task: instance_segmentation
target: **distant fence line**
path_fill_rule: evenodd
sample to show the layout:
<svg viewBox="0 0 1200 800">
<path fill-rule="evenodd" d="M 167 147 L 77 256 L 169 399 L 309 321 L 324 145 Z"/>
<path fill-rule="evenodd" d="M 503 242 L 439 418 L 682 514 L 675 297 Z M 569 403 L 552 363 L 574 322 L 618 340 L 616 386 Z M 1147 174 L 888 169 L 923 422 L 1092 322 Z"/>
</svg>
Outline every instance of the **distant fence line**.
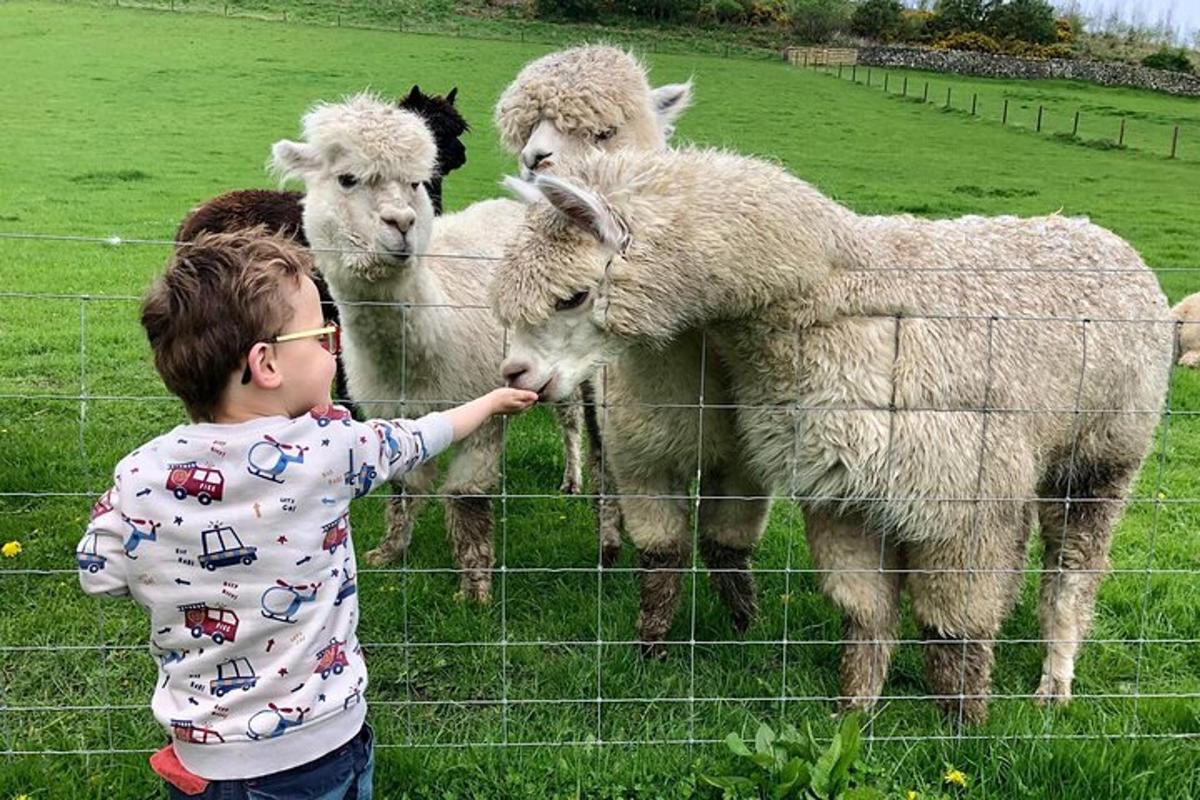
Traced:
<svg viewBox="0 0 1200 800">
<path fill-rule="evenodd" d="M 857 51 L 822 48 L 789 48 L 784 54 L 788 61 L 798 67 L 812 69 L 868 87 L 877 87 L 887 94 L 936 104 L 945 111 L 957 111 L 968 113 L 973 117 L 982 117 L 978 92 L 956 94 L 952 85 L 947 87 L 944 98 L 930 96 L 930 81 L 910 81 L 908 74 L 893 82 L 891 72 L 876 69 L 852 56 Z M 1115 123 L 1112 138 L 1084 139 L 1078 135 L 1083 111 L 1076 109 L 1074 113 L 1071 133 L 1061 131 L 1051 134 L 1057 139 L 1098 149 L 1127 149 L 1128 118 L 1123 116 Z M 1176 124 L 1164 132 L 1162 150 L 1137 147 L 1138 152 L 1165 156 L 1169 160 L 1179 159 L 1182 127 Z M 1044 104 L 1038 104 L 1032 128 L 1035 133 L 1042 133 L 1048 110 Z M 1004 98 L 1000 113 L 997 118 L 1001 125 L 1008 126 L 1012 120 L 1009 98 Z M 969 96 L 969 109 L 965 100 Z M 954 105 L 956 100 L 963 105 Z M 856 53 L 861 57 L 861 49 Z"/>
</svg>

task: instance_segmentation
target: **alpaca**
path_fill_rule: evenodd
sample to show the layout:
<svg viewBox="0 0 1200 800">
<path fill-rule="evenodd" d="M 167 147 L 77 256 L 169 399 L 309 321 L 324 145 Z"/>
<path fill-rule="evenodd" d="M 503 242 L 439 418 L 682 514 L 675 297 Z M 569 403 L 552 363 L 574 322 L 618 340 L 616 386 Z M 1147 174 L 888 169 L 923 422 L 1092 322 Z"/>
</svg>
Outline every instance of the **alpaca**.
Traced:
<svg viewBox="0 0 1200 800">
<path fill-rule="evenodd" d="M 1069 699 L 1075 658 L 1088 628 L 1121 506 L 1149 448 L 1164 398 L 1172 354 L 1171 320 L 1155 277 L 1126 242 L 1085 220 L 1057 217 L 928 221 L 905 217 L 860 217 L 775 165 L 709 149 L 589 158 L 571 169 L 567 180 L 546 175 L 516 188 L 532 206 L 494 275 L 493 306 L 502 322 L 512 327 L 511 354 L 504 368 L 512 383 L 554 400 L 568 392 L 602 360 L 653 359 L 654 348 L 699 330 L 717 352 L 736 413 L 737 460 L 749 485 L 798 498 L 806 509 L 809 546 L 825 592 L 844 613 L 842 692 L 848 705 L 868 705 L 881 691 L 898 627 L 900 591 L 907 585 L 925 640 L 926 677 L 941 706 L 968 723 L 985 719 L 993 659 L 992 642 L 1017 597 L 1030 529 L 1038 518 L 1045 549 L 1039 620 L 1047 647 L 1038 699 Z M 644 577 L 641 637 L 647 637 L 647 599 L 670 604 L 654 614 L 672 616 L 678 596 L 678 571 Z M 625 507 L 630 536 L 664 566 L 680 569 L 682 543 L 661 537 L 641 541 Z M 618 477 L 619 490 L 645 495 L 647 487 Z"/>
<path fill-rule="evenodd" d="M 665 149 L 677 121 L 692 101 L 691 82 L 650 87 L 645 66 L 627 51 L 605 45 L 585 45 L 553 53 L 528 63 L 501 95 L 493 116 L 505 147 L 516 156 L 523 176 L 552 173 L 556 167 L 591 152 L 652 151 Z M 707 439 L 731 428 L 729 412 L 709 409 L 702 424 L 686 404 L 697 395 L 699 375 L 678 374 L 682 364 L 699 365 L 700 337 L 684 338 L 667 346 L 649 366 L 655 381 L 678 388 L 678 396 L 645 398 L 620 389 L 641 383 L 625 371 L 625 362 L 613 364 L 595 376 L 595 385 L 584 383 L 587 426 L 590 438 L 589 469 L 599 493 L 600 534 L 607 563 L 619 552 L 621 519 L 625 506 L 639 504 L 651 507 L 665 523 L 681 530 L 688 528 L 688 510 L 685 504 L 610 498 L 613 459 L 624 469 L 664 473 L 663 458 L 670 460 L 676 496 L 685 494 L 697 460 L 677 455 L 686 441 L 695 441 L 697 424 L 703 425 Z M 705 527 L 725 527 L 733 531 L 766 524 L 764 501 L 707 503 L 701 513 Z M 753 611 L 753 603 L 742 602 L 745 592 L 731 592 L 740 579 L 722 571 L 714 578 L 735 605 L 735 624 L 744 629 Z M 735 566 L 736 554 L 711 549 L 712 566 Z M 730 481 L 710 482 L 705 491 L 714 495 L 728 485 L 728 495 L 741 493 Z M 719 387 L 711 384 L 706 387 L 708 397 L 719 398 Z M 617 433 L 616 439 L 598 435 L 600 430 Z"/>
<path fill-rule="evenodd" d="M 592 151 L 657 150 L 665 148 L 677 120 L 691 102 L 692 87 L 690 82 L 650 88 L 645 67 L 628 52 L 608 45 L 583 45 L 549 54 L 527 64 L 503 92 L 493 112 L 503 145 L 518 157 L 523 177 L 552 169 L 555 164 L 578 157 Z"/>
<path fill-rule="evenodd" d="M 426 185 L 436 169 L 434 140 L 425 122 L 416 114 L 394 107 L 367 93 L 340 102 L 317 105 L 303 117 L 304 142 L 280 141 L 273 147 L 273 165 L 282 178 L 302 178 L 306 187 L 303 224 L 317 264 L 338 307 L 344 327 L 344 355 L 350 396 L 371 416 L 412 416 L 480 395 L 497 387 L 505 335 L 485 307 L 490 267 L 524 215 L 520 204 L 510 200 L 489 200 L 435 220 Z M 493 420 L 459 445 L 454 453 L 444 484 L 448 535 L 461 573 L 460 596 L 481 603 L 489 601 L 493 561 L 491 496 L 499 483 L 502 442 L 501 422 Z M 438 474 L 432 462 L 405 476 L 388 511 L 388 533 L 378 548 L 366 554 L 369 564 L 387 563 L 408 547 L 421 496 L 429 493 Z M 577 415 L 569 407 L 558 414 L 578 453 L 579 429 Z M 578 464 L 567 466 L 567 479 L 578 476 Z M 436 257 L 428 253 L 445 253 L 461 257 Z"/>
<path fill-rule="evenodd" d="M 1178 323 L 1178 362 L 1179 366 L 1200 367 L 1200 293 L 1195 293 L 1187 297 L 1171 309 L 1171 315 Z"/>
<path fill-rule="evenodd" d="M 190 242 L 201 233 L 231 231 L 263 226 L 267 233 L 278 233 L 294 239 L 304 246 L 309 246 L 303 228 L 302 193 L 294 191 L 248 189 L 231 191 L 208 200 L 193 208 L 181 222 L 175 236 L 175 242 Z M 397 103 L 398 107 L 419 114 L 431 128 L 437 148 L 437 169 L 426 185 L 436 214 L 442 214 L 442 181 L 447 174 L 466 164 L 466 153 L 461 137 L 469 131 L 469 125 L 455 106 L 457 88 L 453 88 L 445 97 L 424 94 L 415 84 L 408 95 Z M 318 273 L 313 276 L 327 319 L 338 321 L 337 309 L 325 283 Z M 344 369 L 339 359 L 335 392 L 340 401 L 349 402 Z"/>
</svg>

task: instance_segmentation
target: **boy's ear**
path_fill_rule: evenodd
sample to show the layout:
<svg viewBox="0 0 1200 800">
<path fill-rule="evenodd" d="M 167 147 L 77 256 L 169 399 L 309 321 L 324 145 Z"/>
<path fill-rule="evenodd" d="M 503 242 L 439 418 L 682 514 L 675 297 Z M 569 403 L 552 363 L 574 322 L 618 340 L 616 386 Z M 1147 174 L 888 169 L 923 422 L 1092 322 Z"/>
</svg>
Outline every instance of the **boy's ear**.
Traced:
<svg viewBox="0 0 1200 800">
<path fill-rule="evenodd" d="M 259 388 L 271 390 L 279 388 L 282 383 L 282 375 L 279 371 L 275 358 L 275 350 L 273 346 L 264 342 L 254 344 L 249 354 L 247 363 L 251 376 L 251 383 Z"/>
</svg>

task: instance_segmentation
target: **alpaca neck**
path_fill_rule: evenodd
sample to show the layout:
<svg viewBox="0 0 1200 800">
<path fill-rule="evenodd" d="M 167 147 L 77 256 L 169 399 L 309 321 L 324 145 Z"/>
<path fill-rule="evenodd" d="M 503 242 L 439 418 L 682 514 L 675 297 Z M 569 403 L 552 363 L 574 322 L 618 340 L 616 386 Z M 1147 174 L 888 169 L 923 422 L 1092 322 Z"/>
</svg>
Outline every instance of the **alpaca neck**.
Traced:
<svg viewBox="0 0 1200 800">
<path fill-rule="evenodd" d="M 450 303 L 438 278 L 428 267 L 426 259 L 419 258 L 389 277 L 371 282 L 345 277 L 344 269 L 325 273 L 338 307 L 349 350 L 354 350 L 356 362 L 377 365 L 395 365 L 397 380 L 402 373 L 407 376 L 427 374 L 439 359 L 440 346 L 446 341 L 449 316 L 444 310 Z"/>
</svg>

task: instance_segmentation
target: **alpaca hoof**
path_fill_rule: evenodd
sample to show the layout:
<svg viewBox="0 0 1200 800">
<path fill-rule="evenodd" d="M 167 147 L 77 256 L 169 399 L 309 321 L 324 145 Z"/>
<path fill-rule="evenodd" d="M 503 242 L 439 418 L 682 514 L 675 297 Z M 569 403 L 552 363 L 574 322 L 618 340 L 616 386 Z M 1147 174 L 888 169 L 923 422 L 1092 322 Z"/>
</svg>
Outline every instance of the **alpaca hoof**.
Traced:
<svg viewBox="0 0 1200 800">
<path fill-rule="evenodd" d="M 973 697 L 958 698 L 954 697 L 948 697 L 937 700 L 938 706 L 951 721 L 957 723 L 960 717 L 960 707 L 961 709 L 961 718 L 964 725 L 980 725 L 987 721 L 988 713 L 988 702 L 985 698 Z"/>
<path fill-rule="evenodd" d="M 369 565 L 377 567 L 385 566 L 391 562 L 396 554 L 382 546 L 368 551 L 365 555 L 365 560 Z"/>
<path fill-rule="evenodd" d="M 853 713 L 866 711 L 872 708 L 879 698 L 868 696 L 848 696 L 839 699 L 837 705 L 837 713 L 840 715 L 847 715 Z"/>
<path fill-rule="evenodd" d="M 568 495 L 576 495 L 581 494 L 582 488 L 581 479 L 573 476 L 564 476 L 559 488 L 560 493 Z"/>
<path fill-rule="evenodd" d="M 489 605 L 491 601 L 491 592 L 490 583 L 473 583 L 465 583 L 454 596 L 454 600 L 460 603 L 484 606 Z"/>
<path fill-rule="evenodd" d="M 1049 675 L 1043 675 L 1037 691 L 1034 696 L 1035 703 L 1040 706 L 1055 705 L 1065 705 L 1071 700 L 1071 687 L 1069 682 L 1058 680 Z"/>
<path fill-rule="evenodd" d="M 641 655 L 644 660 L 651 661 L 665 661 L 667 657 L 667 650 L 664 642 L 642 642 L 639 646 Z"/>
<path fill-rule="evenodd" d="M 744 635 L 753 623 L 756 617 L 757 608 L 752 608 L 745 610 L 735 610 L 731 611 L 731 624 L 735 631 L 739 635 Z"/>
<path fill-rule="evenodd" d="M 617 563 L 621 553 L 621 546 L 619 542 L 614 544 L 604 544 L 601 549 L 601 564 L 603 568 L 613 568 Z"/>
</svg>

